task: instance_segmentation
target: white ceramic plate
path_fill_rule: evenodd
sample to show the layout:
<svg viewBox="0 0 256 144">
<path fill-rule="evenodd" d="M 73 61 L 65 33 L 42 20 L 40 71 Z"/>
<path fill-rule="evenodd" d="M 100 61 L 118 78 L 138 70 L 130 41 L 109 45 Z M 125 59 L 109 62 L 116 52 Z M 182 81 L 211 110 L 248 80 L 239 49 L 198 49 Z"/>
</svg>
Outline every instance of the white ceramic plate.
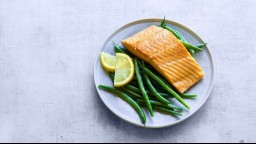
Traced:
<svg viewBox="0 0 256 144">
<path fill-rule="evenodd" d="M 203 52 L 195 54 L 194 56 L 197 61 L 202 68 L 205 74 L 204 79 L 197 84 L 186 93 L 198 94 L 198 98 L 191 100 L 185 100 L 191 107 L 191 111 L 183 111 L 183 117 L 177 118 L 167 115 L 161 113 L 155 112 L 155 117 L 152 118 L 147 110 L 145 110 L 147 117 L 146 128 L 160 128 L 174 125 L 183 121 L 191 116 L 201 108 L 208 98 L 211 92 L 213 86 L 214 76 L 214 66 L 212 58 L 209 49 L 206 47 Z M 107 107 L 115 114 L 122 119 L 128 122 L 138 126 L 144 127 L 135 110 L 120 98 L 110 93 L 104 91 L 97 88 L 98 93 L 100 97 Z M 101 51 L 106 52 L 111 54 L 115 54 L 113 46 L 112 40 L 121 45 L 121 41 L 148 27 L 152 25 L 160 26 L 161 19 L 146 19 L 133 22 L 124 26 L 112 34 L 106 41 L 102 46 Z M 181 32 L 181 33 L 186 39 L 188 41 L 193 44 L 198 44 L 203 43 L 202 39 L 197 35 L 189 29 L 182 25 L 172 21 L 167 20 L 166 23 Z M 96 87 L 101 84 L 106 85 L 113 85 L 107 74 L 103 69 L 100 63 L 99 55 L 95 63 L 94 75 Z M 181 106 L 177 101 L 176 104 Z"/>
</svg>

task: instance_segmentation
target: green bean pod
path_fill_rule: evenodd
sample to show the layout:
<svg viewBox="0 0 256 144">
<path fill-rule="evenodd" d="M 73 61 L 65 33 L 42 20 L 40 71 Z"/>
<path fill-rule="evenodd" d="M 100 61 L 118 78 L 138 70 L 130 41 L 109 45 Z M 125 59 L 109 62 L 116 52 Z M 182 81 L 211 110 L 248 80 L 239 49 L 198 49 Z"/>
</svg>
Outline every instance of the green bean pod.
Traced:
<svg viewBox="0 0 256 144">
<path fill-rule="evenodd" d="M 131 56 L 133 56 L 127 49 L 119 47 L 114 41 L 112 41 L 114 45 L 115 52 L 118 53 L 122 53 L 127 54 Z"/>
<path fill-rule="evenodd" d="M 171 115 L 178 116 L 182 116 L 182 114 L 178 112 L 173 111 L 162 107 L 158 107 L 154 106 L 153 108 L 158 111 L 160 111 Z"/>
<path fill-rule="evenodd" d="M 146 122 L 146 117 L 144 112 L 141 108 L 134 100 L 124 93 L 117 89 L 116 88 L 102 85 L 99 85 L 98 87 L 103 90 L 116 94 L 125 101 L 129 104 L 135 109 L 138 114 L 140 118 L 142 123 L 145 124 Z"/>
<path fill-rule="evenodd" d="M 175 30 L 177 34 L 178 34 L 181 39 L 180 41 L 185 42 L 187 43 L 186 39 L 183 37 L 179 31 Z M 188 47 L 186 47 L 188 51 L 192 54 L 195 54 L 196 53 L 195 50 Z"/>
<path fill-rule="evenodd" d="M 135 57 L 134 62 L 136 75 L 139 86 L 140 89 L 146 104 L 148 109 L 149 109 L 149 111 L 152 117 L 154 116 L 154 114 L 150 101 L 149 103 L 149 98 L 144 86 L 140 72 L 138 61 L 137 57 L 136 59 Z"/>
<path fill-rule="evenodd" d="M 187 42 L 185 38 L 183 36 L 179 31 L 175 30 L 175 31 L 179 36 L 181 39 L 181 41 L 186 42 Z"/>
<path fill-rule="evenodd" d="M 182 42 L 183 45 L 188 49 L 192 49 L 196 51 L 203 51 L 203 49 L 201 48 L 197 48 L 199 47 L 193 46 L 193 45 L 186 42 Z"/>
<path fill-rule="evenodd" d="M 168 26 L 164 26 L 164 30 L 165 29 L 171 32 L 177 39 L 182 40 L 182 36 L 181 38 L 180 35 L 172 28 Z"/>
<path fill-rule="evenodd" d="M 165 24 L 165 19 L 166 21 L 165 16 L 163 20 L 164 21 L 162 21 L 160 26 L 165 29 L 166 29 L 171 32 L 172 32 L 175 37 L 180 40 L 181 40 L 181 38 L 177 32 L 172 28 L 168 26 Z"/>
<path fill-rule="evenodd" d="M 138 98 L 142 98 L 142 96 L 137 93 L 130 90 L 124 87 L 121 87 L 123 88 L 119 88 L 124 91 L 131 96 L 137 99 Z"/>
<path fill-rule="evenodd" d="M 171 104 L 167 104 L 167 105 L 160 102 L 154 100 L 150 100 L 150 103 L 155 106 L 158 106 L 166 108 L 173 110 L 183 111 L 182 110 L 184 109 L 175 106 Z M 139 103 L 144 103 L 143 99 L 137 99 L 136 101 Z"/>
<path fill-rule="evenodd" d="M 165 24 L 166 19 L 164 15 L 164 18 L 162 22 L 161 23 L 160 27 L 165 28 L 163 27 L 167 24 Z"/>
<path fill-rule="evenodd" d="M 195 50 L 191 49 L 188 49 L 188 50 L 191 54 L 195 54 L 196 53 Z"/>
<path fill-rule="evenodd" d="M 126 53 L 123 49 L 118 46 L 114 41 L 112 41 L 114 45 L 115 52 L 118 53 Z"/>
<path fill-rule="evenodd" d="M 157 106 L 154 105 L 153 108 L 158 111 L 161 112 L 163 112 L 170 115 L 177 116 L 182 116 L 182 114 L 178 112 L 168 109 L 163 107 Z M 145 107 L 145 104 L 143 103 L 138 103 L 141 107 Z"/>
<path fill-rule="evenodd" d="M 134 92 L 141 94 L 141 93 L 140 89 L 132 85 L 129 84 L 125 86 L 124 87 Z"/>
<path fill-rule="evenodd" d="M 197 97 L 197 95 L 195 94 L 181 94 L 181 97 L 187 99 L 193 99 Z"/>
<path fill-rule="evenodd" d="M 204 44 L 200 44 L 195 47 L 201 48 L 204 48 L 207 44 L 208 43 L 202 43 Z"/>
<path fill-rule="evenodd" d="M 197 98 L 197 95 L 195 94 L 181 94 L 180 97 L 184 99 L 193 99 Z M 159 94 L 165 98 L 175 98 L 175 97 L 169 94 L 161 93 Z"/>
</svg>

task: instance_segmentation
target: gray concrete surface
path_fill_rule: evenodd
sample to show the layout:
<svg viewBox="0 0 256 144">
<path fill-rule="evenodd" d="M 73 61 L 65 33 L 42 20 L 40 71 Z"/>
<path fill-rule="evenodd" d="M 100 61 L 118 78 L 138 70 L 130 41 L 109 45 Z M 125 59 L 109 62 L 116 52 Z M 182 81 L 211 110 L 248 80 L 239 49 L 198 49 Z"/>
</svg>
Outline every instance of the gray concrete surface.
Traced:
<svg viewBox="0 0 256 144">
<path fill-rule="evenodd" d="M 256 97 L 255 93 L 256 87 L 256 56 L 256 36 L 256 19 L 256 0 L 146 0 L 32 0 L 0 0 L 0 142 L 256 142 Z M 178 125 L 169 128 L 152 130 L 135 127 L 119 119 L 108 110 L 99 99 L 94 86 L 93 75 L 93 64 L 103 42 L 112 32 L 126 23 L 140 19 L 153 17 L 162 18 L 164 14 L 168 18 L 186 25 L 199 34 L 204 40 L 208 42 L 215 61 L 216 71 L 216 81 L 211 97 L 203 108 L 190 119 Z"/>
</svg>

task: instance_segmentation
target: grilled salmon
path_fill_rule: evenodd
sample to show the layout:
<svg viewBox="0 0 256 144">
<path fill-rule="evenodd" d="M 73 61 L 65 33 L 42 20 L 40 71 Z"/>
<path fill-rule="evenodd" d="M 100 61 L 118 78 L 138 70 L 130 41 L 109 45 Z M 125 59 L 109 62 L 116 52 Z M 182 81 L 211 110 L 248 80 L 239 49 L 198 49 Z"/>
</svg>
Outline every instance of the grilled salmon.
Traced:
<svg viewBox="0 0 256 144">
<path fill-rule="evenodd" d="M 181 93 L 183 93 L 203 78 L 204 74 L 202 70 L 196 61 L 187 50 L 183 44 L 169 31 L 159 27 L 155 26 L 150 26 L 150 27 L 138 33 L 133 36 L 122 41 L 123 45 L 132 53 L 143 60 L 150 64 L 163 76 L 167 79 L 167 81 Z"/>
</svg>

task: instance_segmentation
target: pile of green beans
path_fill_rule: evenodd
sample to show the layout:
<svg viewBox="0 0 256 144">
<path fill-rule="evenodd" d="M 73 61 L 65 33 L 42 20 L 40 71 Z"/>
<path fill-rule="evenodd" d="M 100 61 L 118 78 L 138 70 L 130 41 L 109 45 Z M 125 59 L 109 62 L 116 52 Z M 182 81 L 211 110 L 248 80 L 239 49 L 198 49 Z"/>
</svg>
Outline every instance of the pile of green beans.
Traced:
<svg viewBox="0 0 256 144">
<path fill-rule="evenodd" d="M 127 54 L 133 58 L 134 58 L 135 71 L 135 75 L 133 80 L 128 84 L 122 87 L 118 88 L 111 86 L 99 85 L 98 87 L 101 89 L 115 94 L 121 98 L 129 104 L 135 109 L 144 125 L 146 124 L 146 117 L 144 112 L 142 108 L 148 109 L 152 117 L 154 116 L 154 111 L 162 112 L 176 117 L 182 116 L 183 108 L 173 105 L 172 99 L 178 100 L 183 106 L 189 110 L 190 108 L 184 99 L 193 99 L 198 96 L 194 94 L 181 94 L 174 89 L 165 79 L 165 78 L 158 73 L 153 67 L 143 61 L 138 59 L 137 57 L 132 54 L 125 48 L 120 47 L 113 41 L 115 53 L 123 53 Z M 177 31 L 170 27 L 165 24 L 165 19 L 161 22 L 161 27 L 162 27 L 172 32 L 176 38 L 178 38 L 181 42 L 188 50 L 192 54 L 203 50 L 203 47 L 207 44 L 202 44 L 195 46 L 186 41 L 186 39 Z M 113 82 L 114 80 L 114 74 L 109 72 L 109 76 Z"/>
<path fill-rule="evenodd" d="M 160 85 L 171 95 L 172 95 L 183 105 L 188 109 L 190 109 L 190 108 L 184 101 L 180 96 L 180 95 L 167 85 L 166 84 L 165 82 L 161 80 L 158 76 L 154 74 L 148 69 L 143 66 L 142 67 L 144 72 L 148 75 Z"/>
<path fill-rule="evenodd" d="M 142 96 L 140 89 L 139 89 L 137 84 L 135 84 L 137 81 L 138 80 L 134 80 L 132 81 L 128 84 L 121 88 L 128 93 L 129 93 L 137 97 L 140 96 L 142 99 L 141 94 Z M 160 87 L 155 86 L 159 84 L 155 84 L 154 86 L 153 84 L 154 87 L 159 93 L 162 97 L 166 99 L 171 98 L 175 98 L 175 97 L 167 93 L 161 91 L 165 91 Z M 193 99 L 197 97 L 197 95 L 193 94 L 180 94 L 180 98 L 181 97 L 184 99 Z M 149 96 L 149 99 L 154 99 L 154 96 L 151 92 L 147 90 L 148 91 L 146 91 Z M 110 77 L 113 82 L 114 80 L 114 75 L 113 73 L 109 73 L 109 77 Z M 168 83 L 167 85 L 171 88 L 171 87 Z M 155 81 L 151 81 L 152 83 Z M 171 103 L 171 101 L 168 102 Z"/>
</svg>

